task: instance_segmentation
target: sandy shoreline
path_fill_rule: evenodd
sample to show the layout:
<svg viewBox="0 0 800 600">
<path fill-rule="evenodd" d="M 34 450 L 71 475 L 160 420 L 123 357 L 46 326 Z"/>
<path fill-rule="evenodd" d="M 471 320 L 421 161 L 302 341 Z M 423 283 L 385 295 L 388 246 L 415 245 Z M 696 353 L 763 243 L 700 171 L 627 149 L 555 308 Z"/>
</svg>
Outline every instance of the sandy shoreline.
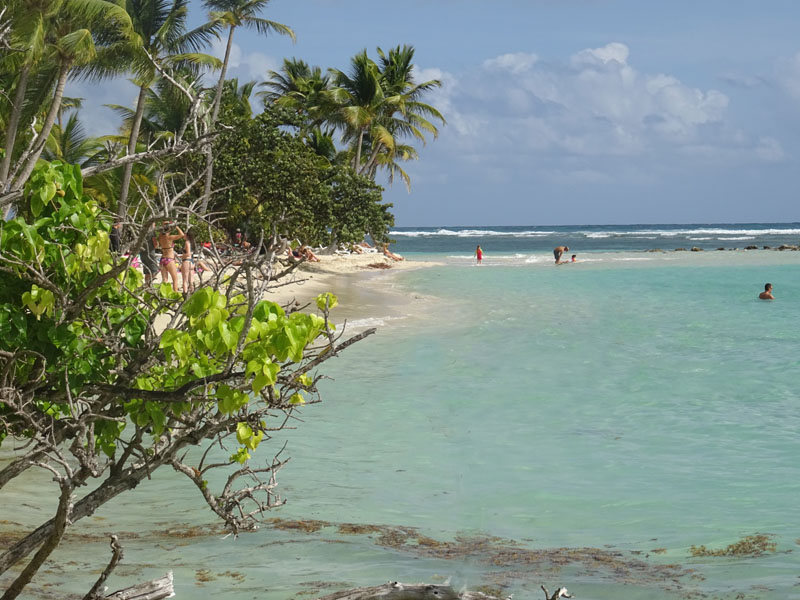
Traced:
<svg viewBox="0 0 800 600">
<path fill-rule="evenodd" d="M 276 282 L 267 293 L 265 298 L 283 305 L 295 301 L 303 305 L 313 302 L 317 295 L 324 292 L 331 292 L 339 297 L 340 308 L 351 318 L 371 316 L 368 306 L 364 306 L 365 296 L 386 295 L 386 292 L 378 292 L 377 287 L 370 284 L 398 272 L 435 266 L 440 263 L 424 261 L 394 261 L 380 254 L 352 254 L 348 255 L 319 255 L 320 262 L 308 262 L 301 264 L 295 272 L 284 280 Z"/>
</svg>

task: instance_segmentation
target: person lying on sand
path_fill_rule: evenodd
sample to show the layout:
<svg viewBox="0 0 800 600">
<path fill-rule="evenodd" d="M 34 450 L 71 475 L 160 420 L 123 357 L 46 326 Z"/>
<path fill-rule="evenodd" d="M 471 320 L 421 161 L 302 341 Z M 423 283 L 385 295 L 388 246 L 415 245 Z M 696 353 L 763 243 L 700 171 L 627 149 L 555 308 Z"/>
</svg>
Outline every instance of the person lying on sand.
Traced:
<svg viewBox="0 0 800 600">
<path fill-rule="evenodd" d="M 395 261 L 403 261 L 404 257 L 401 256 L 390 251 L 387 244 L 383 244 L 382 249 L 383 254 L 388 257 Z"/>
<path fill-rule="evenodd" d="M 306 246 L 302 246 L 300 250 L 304 257 L 310 262 L 320 262 L 320 260 L 313 252 L 310 247 Z"/>
</svg>

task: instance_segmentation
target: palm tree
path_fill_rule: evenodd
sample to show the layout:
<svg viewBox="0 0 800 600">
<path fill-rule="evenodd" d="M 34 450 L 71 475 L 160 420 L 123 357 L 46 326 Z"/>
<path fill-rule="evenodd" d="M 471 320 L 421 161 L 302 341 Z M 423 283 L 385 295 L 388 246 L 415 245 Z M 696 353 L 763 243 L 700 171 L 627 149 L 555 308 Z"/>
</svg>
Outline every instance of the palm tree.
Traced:
<svg viewBox="0 0 800 600">
<path fill-rule="evenodd" d="M 362 165 L 361 159 L 365 138 L 369 134 L 373 138 L 392 144 L 378 128 L 378 119 L 382 112 L 386 112 L 385 99 L 380 80 L 380 72 L 376 64 L 367 56 L 367 52 L 364 50 L 351 59 L 351 69 L 349 74 L 333 69 L 334 84 L 333 97 L 339 106 L 338 111 L 329 117 L 333 122 L 344 130 L 344 140 L 352 143 L 354 148 L 353 169 L 360 173 Z"/>
<path fill-rule="evenodd" d="M 4 12 L 10 8 L 9 15 L 12 20 L 11 28 L 9 32 L 9 47 L 15 51 L 7 54 L 0 63 L 3 72 L 10 74 L 18 72 L 17 77 L 5 77 L 4 89 L 14 89 L 14 96 L 12 100 L 9 113 L 5 123 L 5 154 L 0 165 L 0 193 L 5 190 L 16 143 L 19 124 L 22 119 L 24 102 L 30 76 L 35 67 L 41 59 L 44 50 L 46 23 L 57 12 L 59 3 L 48 0 L 35 0 L 27 3 L 18 1 L 12 2 L 4 8 Z"/>
<path fill-rule="evenodd" d="M 70 74 L 86 67 L 96 60 L 102 61 L 108 51 L 131 33 L 131 22 L 125 11 L 113 1 L 97 0 L 35 0 L 16 3 L 15 23 L 20 22 L 26 24 L 14 32 L 16 44 L 29 43 L 22 70 L 16 82 L 15 99 L 11 108 L 9 122 L 15 124 L 6 132 L 6 156 L 0 168 L 0 193 L 20 190 L 28 179 L 45 147 L 50 133 L 60 112 L 64 89 Z M 11 161 L 9 157 L 16 147 L 18 127 L 22 122 L 30 123 L 43 105 L 48 106 L 40 128 L 18 160 L 15 172 L 10 171 Z M 36 84 L 31 94 L 28 89 L 30 75 L 36 75 Z M 23 119 L 27 112 L 30 117 Z M 26 63 L 29 67 L 25 74 Z"/>
<path fill-rule="evenodd" d="M 102 145 L 99 141 L 87 135 L 78 117 L 77 111 L 71 111 L 65 123 L 60 116 L 59 121 L 52 129 L 50 136 L 41 156 L 47 161 L 60 160 L 69 164 L 77 164 L 83 168 L 97 163 Z"/>
<path fill-rule="evenodd" d="M 251 102 L 251 97 L 258 82 L 251 80 L 240 85 L 237 77 L 224 81 L 223 92 L 223 102 L 232 104 L 232 110 L 237 114 L 242 116 L 251 117 L 253 112 Z"/>
<path fill-rule="evenodd" d="M 233 42 L 234 32 L 240 26 L 252 29 L 263 35 L 273 32 L 296 39 L 293 31 L 285 25 L 256 16 L 268 5 L 270 0 L 204 0 L 203 4 L 209 10 L 210 22 L 220 29 L 227 28 L 228 32 L 225 55 L 216 88 L 216 92 L 210 121 L 211 127 L 215 124 L 218 117 L 223 88 Z M 210 196 L 213 173 L 213 157 L 210 151 L 207 155 L 206 170 L 206 176 L 204 188 L 202 210 L 206 210 Z"/>
<path fill-rule="evenodd" d="M 158 75 L 154 61 L 162 65 L 200 65 L 218 68 L 222 65 L 218 59 L 198 51 L 209 42 L 213 33 L 213 26 L 209 23 L 187 33 L 188 0 L 125 0 L 125 8 L 131 19 L 135 35 L 133 43 L 126 50 L 130 56 L 135 83 L 140 87 L 136 107 L 131 121 L 127 145 L 128 156 L 135 153 L 148 92 Z M 127 201 L 133 169 L 133 162 L 125 164 L 122 177 L 117 212 L 121 220 L 127 213 Z"/>
<path fill-rule="evenodd" d="M 332 69 L 336 88 L 332 94 L 339 104 L 339 110 L 332 120 L 343 132 L 343 140 L 351 143 L 353 150 L 353 167 L 357 173 L 374 178 L 378 165 L 387 168 L 391 182 L 397 171 L 409 185 L 408 175 L 397 165 L 397 160 L 409 160 L 417 157 L 416 150 L 400 141 L 403 137 L 412 137 L 425 143 L 425 132 L 438 136 L 438 130 L 427 118 L 432 117 L 445 123 L 445 119 L 437 109 L 420 101 L 421 96 L 426 92 L 441 85 L 437 79 L 417 84 L 413 78 L 413 46 L 399 46 L 386 53 L 378 47 L 380 65 L 369 59 L 365 50 L 352 58 L 350 74 Z"/>
<path fill-rule="evenodd" d="M 257 93 L 262 99 L 266 106 L 273 103 L 290 109 L 304 116 L 305 122 L 300 135 L 304 137 L 308 130 L 321 126 L 336 108 L 331 93 L 331 83 L 330 76 L 323 73 L 320 67 L 311 67 L 301 59 L 284 59 L 280 72 L 270 71 L 270 80 L 259 85 L 268 89 Z"/>
</svg>

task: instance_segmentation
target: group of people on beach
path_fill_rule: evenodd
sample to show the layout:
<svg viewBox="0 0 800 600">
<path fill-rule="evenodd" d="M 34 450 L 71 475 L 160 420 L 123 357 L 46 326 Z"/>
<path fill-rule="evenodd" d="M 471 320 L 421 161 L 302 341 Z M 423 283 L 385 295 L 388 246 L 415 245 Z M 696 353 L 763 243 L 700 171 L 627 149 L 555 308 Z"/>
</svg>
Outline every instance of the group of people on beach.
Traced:
<svg viewBox="0 0 800 600">
<path fill-rule="evenodd" d="M 201 280 L 204 271 L 211 271 L 211 267 L 201 258 L 195 258 L 194 251 L 196 247 L 194 235 L 190 227 L 185 233 L 176 223 L 164 222 L 159 230 L 152 229 L 149 236 L 151 239 L 145 243 L 140 253 L 141 262 L 146 284 L 151 286 L 156 275 L 160 272 L 163 283 L 171 279 L 173 291 L 179 292 L 178 277 L 180 272 L 183 293 L 187 294 L 194 289 L 193 276 L 195 272 Z M 175 241 L 184 240 L 180 253 L 176 254 Z M 160 259 L 156 253 L 156 250 L 160 250 Z"/>
<path fill-rule="evenodd" d="M 569 251 L 569 247 L 565 246 L 559 246 L 554 249 L 555 263 L 557 265 L 578 262 L 575 254 L 571 255 L 571 260 L 567 261 L 562 261 L 561 258 L 565 252 Z M 482 261 L 485 254 L 480 245 L 477 245 L 475 255 L 478 265 L 482 264 Z"/>
</svg>

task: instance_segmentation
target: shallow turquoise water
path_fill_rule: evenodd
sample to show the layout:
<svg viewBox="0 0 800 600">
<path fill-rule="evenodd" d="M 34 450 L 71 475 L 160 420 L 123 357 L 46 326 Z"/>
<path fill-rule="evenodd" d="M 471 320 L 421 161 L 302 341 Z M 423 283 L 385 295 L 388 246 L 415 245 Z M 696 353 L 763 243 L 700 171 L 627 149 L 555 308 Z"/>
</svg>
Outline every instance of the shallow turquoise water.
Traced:
<svg viewBox="0 0 800 600">
<path fill-rule="evenodd" d="M 451 577 L 457 586 L 495 585 L 518 598 L 539 597 L 538 585 L 563 585 L 582 598 L 678 598 L 695 591 L 721 598 L 762 597 L 800 598 L 797 545 L 800 537 L 800 471 L 797 438 L 800 415 L 797 381 L 800 347 L 796 325 L 800 316 L 800 253 L 761 252 L 651 255 L 596 254 L 577 264 L 554 268 L 544 256 L 492 256 L 479 268 L 463 257 L 442 257 L 447 264 L 382 279 L 378 284 L 409 303 L 407 318 L 375 319 L 379 332 L 330 363 L 323 404 L 304 409 L 302 424 L 274 441 L 288 440 L 291 460 L 279 478 L 289 503 L 274 514 L 279 518 L 410 527 L 441 541 L 460 535 L 495 535 L 531 549 L 592 547 L 618 554 L 621 562 L 641 560 L 648 566 L 592 569 L 585 561 L 561 568 L 490 564 L 480 551 L 451 558 L 379 544 L 376 535 L 343 536 L 330 527 L 311 533 L 268 528 L 235 540 L 213 535 L 182 539 L 166 531 L 166 510 L 188 524 L 212 524 L 193 488 L 175 486 L 166 473 L 81 526 L 92 532 L 105 531 L 112 519 L 147 537 L 128 541 L 126 560 L 132 581 L 175 567 L 179 598 L 201 591 L 227 598 L 289 598 L 321 581 L 370 586 L 387 580 L 428 581 Z M 690 558 L 692 544 L 722 548 L 754 533 L 772 534 L 779 551 L 755 558 Z M 105 560 L 105 543 L 79 545 L 81 560 L 95 568 Z M 694 571 L 674 578 L 653 575 L 647 568 L 670 563 Z M 756 299 L 766 280 L 775 284 L 776 302 Z M 204 568 L 215 576 L 210 579 L 196 575 Z"/>
</svg>

